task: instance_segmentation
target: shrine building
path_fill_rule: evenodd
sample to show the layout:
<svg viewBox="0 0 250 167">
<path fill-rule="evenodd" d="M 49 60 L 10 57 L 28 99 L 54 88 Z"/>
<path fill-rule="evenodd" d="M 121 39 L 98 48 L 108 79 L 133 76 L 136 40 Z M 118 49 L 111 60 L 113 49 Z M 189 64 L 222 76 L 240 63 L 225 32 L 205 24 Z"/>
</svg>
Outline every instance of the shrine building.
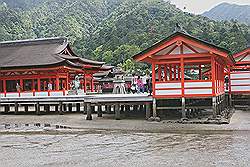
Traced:
<svg viewBox="0 0 250 167">
<path fill-rule="evenodd" d="M 71 88 L 72 81 L 75 79 L 75 76 L 79 76 L 80 86 L 81 93 L 95 91 L 93 74 L 102 71 L 110 70 L 113 67 L 106 66 L 101 62 L 91 60 L 77 56 L 72 50 L 66 38 L 57 37 L 57 38 L 38 39 L 30 40 L 0 42 L 0 92 L 2 97 L 33 96 L 57 96 L 66 95 Z"/>
<path fill-rule="evenodd" d="M 152 80 L 153 96 L 154 100 L 153 105 L 153 117 L 157 117 L 157 110 L 167 110 L 176 109 L 181 111 L 183 118 L 186 118 L 187 109 L 189 105 L 194 105 L 201 108 L 209 107 L 213 109 L 213 113 L 214 117 L 219 114 L 225 104 L 224 99 L 225 92 L 224 85 L 225 70 L 234 65 L 234 59 L 230 56 L 229 51 L 225 49 L 201 40 L 183 32 L 176 32 L 165 39 L 157 43 L 143 51 L 133 57 L 138 62 L 145 62 L 151 64 L 152 68 Z M 175 100 L 174 105 L 171 106 L 171 100 Z M 207 71 L 211 71 L 209 76 L 207 75 Z M 198 105 L 195 105 L 196 101 Z"/>
</svg>

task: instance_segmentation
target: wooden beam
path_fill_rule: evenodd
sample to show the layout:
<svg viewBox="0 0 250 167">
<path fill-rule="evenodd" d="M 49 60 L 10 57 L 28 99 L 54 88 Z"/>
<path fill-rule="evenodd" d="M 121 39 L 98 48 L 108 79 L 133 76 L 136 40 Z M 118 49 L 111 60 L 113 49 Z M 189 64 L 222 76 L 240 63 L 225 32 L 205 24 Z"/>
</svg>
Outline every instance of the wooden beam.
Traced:
<svg viewBox="0 0 250 167">
<path fill-rule="evenodd" d="M 169 59 L 184 58 L 196 58 L 205 57 L 209 57 L 212 55 L 209 53 L 190 53 L 186 54 L 179 54 L 163 55 L 158 55 L 153 58 L 157 60 L 165 59 Z"/>
</svg>

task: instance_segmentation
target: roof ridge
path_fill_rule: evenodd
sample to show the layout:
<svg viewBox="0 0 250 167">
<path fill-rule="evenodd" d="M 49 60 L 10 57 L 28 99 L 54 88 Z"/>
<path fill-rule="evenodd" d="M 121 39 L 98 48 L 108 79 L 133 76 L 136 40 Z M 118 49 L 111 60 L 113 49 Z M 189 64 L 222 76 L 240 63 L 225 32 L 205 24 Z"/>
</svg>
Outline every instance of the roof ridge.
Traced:
<svg viewBox="0 0 250 167">
<path fill-rule="evenodd" d="M 0 42 L 0 47 L 8 47 L 15 46 L 32 45 L 48 44 L 55 43 L 63 43 L 68 42 L 66 37 L 53 37 L 49 38 L 44 38 L 30 39 L 20 40 L 10 41 L 6 41 Z"/>
</svg>

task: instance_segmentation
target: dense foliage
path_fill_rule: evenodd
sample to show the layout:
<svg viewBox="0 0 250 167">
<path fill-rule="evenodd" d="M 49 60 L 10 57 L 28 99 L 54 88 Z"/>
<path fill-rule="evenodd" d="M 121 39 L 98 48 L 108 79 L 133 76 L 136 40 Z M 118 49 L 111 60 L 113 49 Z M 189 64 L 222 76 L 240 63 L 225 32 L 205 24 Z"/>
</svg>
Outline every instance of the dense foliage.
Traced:
<svg viewBox="0 0 250 167">
<path fill-rule="evenodd" d="M 69 38 L 75 51 L 82 56 L 106 62 L 110 64 L 115 65 L 122 63 L 124 68 L 128 68 L 134 64 L 129 60 L 131 56 L 146 48 L 174 32 L 176 23 L 178 23 L 190 34 L 194 36 L 230 50 L 234 53 L 244 49 L 250 41 L 250 26 L 236 22 L 224 21 L 219 22 L 211 20 L 205 17 L 183 12 L 170 3 L 163 0 L 0 0 L 0 41 L 21 39 L 60 36 L 65 36 Z"/>
</svg>

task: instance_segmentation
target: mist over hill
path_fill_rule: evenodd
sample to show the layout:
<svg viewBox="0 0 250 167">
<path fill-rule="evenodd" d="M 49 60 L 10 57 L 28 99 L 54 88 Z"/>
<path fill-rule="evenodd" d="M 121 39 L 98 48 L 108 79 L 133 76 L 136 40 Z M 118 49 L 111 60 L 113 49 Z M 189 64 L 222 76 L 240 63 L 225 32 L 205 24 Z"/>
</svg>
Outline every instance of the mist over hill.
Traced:
<svg viewBox="0 0 250 167">
<path fill-rule="evenodd" d="M 220 4 L 208 11 L 203 13 L 202 15 L 207 17 L 211 19 L 218 20 L 237 20 L 240 22 L 245 23 L 249 25 L 250 25 L 250 5 L 239 5 L 226 3 L 222 3 Z"/>
</svg>

